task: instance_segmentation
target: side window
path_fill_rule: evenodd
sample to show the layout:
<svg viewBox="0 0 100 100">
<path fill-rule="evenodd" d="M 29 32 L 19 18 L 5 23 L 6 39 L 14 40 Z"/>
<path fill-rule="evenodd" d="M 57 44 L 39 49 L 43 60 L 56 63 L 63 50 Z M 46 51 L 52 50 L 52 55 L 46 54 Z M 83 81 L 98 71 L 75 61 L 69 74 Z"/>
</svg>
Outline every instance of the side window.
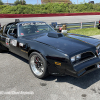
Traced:
<svg viewBox="0 0 100 100">
<path fill-rule="evenodd" d="M 8 34 L 13 33 L 15 33 L 17 36 L 17 25 L 14 24 L 14 26 L 13 24 L 9 30 Z"/>
<path fill-rule="evenodd" d="M 4 34 L 7 34 L 9 27 L 10 29 L 11 24 L 10 24 L 6 26 Z"/>
</svg>

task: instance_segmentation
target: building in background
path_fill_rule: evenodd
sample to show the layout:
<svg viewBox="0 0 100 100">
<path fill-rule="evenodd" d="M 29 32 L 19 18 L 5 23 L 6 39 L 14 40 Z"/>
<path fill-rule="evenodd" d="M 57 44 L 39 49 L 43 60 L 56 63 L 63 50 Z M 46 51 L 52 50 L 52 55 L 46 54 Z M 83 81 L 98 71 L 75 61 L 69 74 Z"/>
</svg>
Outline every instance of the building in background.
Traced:
<svg viewBox="0 0 100 100">
<path fill-rule="evenodd" d="M 14 6 L 16 4 L 12 3 L 3 3 L 3 5 L 7 5 Z"/>
<path fill-rule="evenodd" d="M 55 3 L 59 2 L 57 3 L 63 3 L 61 2 L 71 4 L 73 3 L 69 0 L 41 0 L 41 3 L 44 3 L 42 4 L 51 2 Z"/>
</svg>

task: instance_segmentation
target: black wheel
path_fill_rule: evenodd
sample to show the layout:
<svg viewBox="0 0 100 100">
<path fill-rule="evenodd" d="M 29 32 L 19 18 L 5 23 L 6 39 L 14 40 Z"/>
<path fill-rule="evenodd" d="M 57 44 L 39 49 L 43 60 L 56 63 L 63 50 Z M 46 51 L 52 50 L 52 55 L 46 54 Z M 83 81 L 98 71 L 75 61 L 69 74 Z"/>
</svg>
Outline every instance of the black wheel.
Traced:
<svg viewBox="0 0 100 100">
<path fill-rule="evenodd" d="M 0 53 L 3 51 L 2 48 L 1 44 L 0 47 Z"/>
<path fill-rule="evenodd" d="M 33 73 L 37 78 L 42 78 L 40 79 L 47 77 L 48 75 L 47 64 L 46 60 L 42 57 L 42 55 L 36 52 L 32 52 L 30 55 L 29 59 L 29 63 L 31 70 Z"/>
</svg>

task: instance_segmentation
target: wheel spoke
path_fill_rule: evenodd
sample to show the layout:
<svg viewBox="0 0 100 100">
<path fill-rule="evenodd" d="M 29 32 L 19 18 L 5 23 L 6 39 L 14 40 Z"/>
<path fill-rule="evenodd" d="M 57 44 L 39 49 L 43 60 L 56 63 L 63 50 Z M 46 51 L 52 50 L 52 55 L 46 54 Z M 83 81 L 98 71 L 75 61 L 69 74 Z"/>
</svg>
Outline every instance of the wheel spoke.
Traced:
<svg viewBox="0 0 100 100">
<path fill-rule="evenodd" d="M 41 68 L 41 72 L 45 71 L 44 70 L 44 68 Z"/>
</svg>

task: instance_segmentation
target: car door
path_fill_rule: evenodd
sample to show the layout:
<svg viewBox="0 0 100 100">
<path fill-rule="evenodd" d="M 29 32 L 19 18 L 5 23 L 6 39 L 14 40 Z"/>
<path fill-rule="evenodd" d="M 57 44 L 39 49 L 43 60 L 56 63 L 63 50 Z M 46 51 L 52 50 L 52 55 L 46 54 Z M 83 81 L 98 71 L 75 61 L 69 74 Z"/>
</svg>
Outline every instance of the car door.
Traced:
<svg viewBox="0 0 100 100">
<path fill-rule="evenodd" d="M 9 49 L 10 51 L 23 57 L 27 59 L 28 57 L 28 45 L 25 40 L 26 39 L 24 39 L 18 35 L 19 31 L 18 32 L 19 27 L 18 29 L 19 25 L 14 25 L 9 29 L 8 34 L 8 38 L 7 43 L 9 41 L 9 47 L 10 45 Z M 11 40 L 9 40 L 9 39 L 10 39 Z"/>
<path fill-rule="evenodd" d="M 7 36 L 5 42 L 7 47 L 9 47 L 9 51 L 10 51 L 16 54 L 20 55 L 19 41 L 20 41 L 19 37 L 17 37 L 17 33 L 18 35 L 17 30 L 17 24 L 13 24 L 8 31 Z M 12 36 L 12 34 L 13 34 L 13 35 Z"/>
</svg>

